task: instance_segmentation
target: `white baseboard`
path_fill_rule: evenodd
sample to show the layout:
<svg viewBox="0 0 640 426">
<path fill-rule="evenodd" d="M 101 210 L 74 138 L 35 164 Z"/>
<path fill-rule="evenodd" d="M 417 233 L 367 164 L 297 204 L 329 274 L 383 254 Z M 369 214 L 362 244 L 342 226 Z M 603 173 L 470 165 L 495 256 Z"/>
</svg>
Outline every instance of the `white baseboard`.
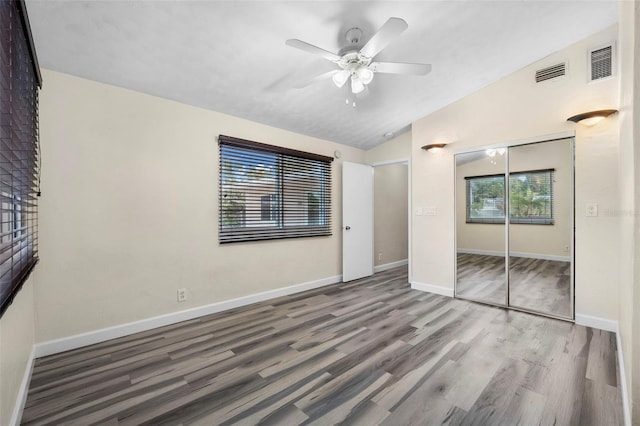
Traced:
<svg viewBox="0 0 640 426">
<path fill-rule="evenodd" d="M 406 265 L 408 265 L 408 259 L 404 259 L 404 260 L 397 261 L 385 264 L 379 265 L 374 267 L 374 273 L 380 272 Z"/>
<path fill-rule="evenodd" d="M 519 252 L 514 252 L 510 252 L 510 256 L 515 257 L 528 258 L 546 260 L 569 262 L 571 261 L 571 256 L 564 256 L 544 254 L 535 253 Z M 456 253 L 469 254 L 485 255 L 494 256 L 505 256 L 505 252 L 484 250 L 464 249 L 458 249 Z"/>
<path fill-rule="evenodd" d="M 631 416 L 629 402 L 629 397 L 626 379 L 624 359 L 623 357 L 621 337 L 619 331 L 616 334 L 616 342 L 618 358 L 619 370 L 620 376 L 619 381 L 621 390 L 621 394 L 623 409 L 623 417 L 625 426 L 631 426 Z"/>
<path fill-rule="evenodd" d="M 293 294 L 341 282 L 342 275 L 335 276 L 263 292 L 176 312 L 166 314 L 146 319 L 101 329 L 54 340 L 39 343 L 34 346 L 36 358 L 50 355 L 98 343 L 136 333 L 160 327 L 243 306 L 279 297 Z"/>
<path fill-rule="evenodd" d="M 620 377 L 619 378 L 623 410 L 624 426 L 631 426 L 631 418 L 629 402 L 629 397 L 626 379 L 625 367 L 622 349 L 622 344 L 618 321 L 592 316 L 590 315 L 575 313 L 575 323 L 581 325 L 606 331 L 614 332 L 616 335 L 617 359 Z"/>
<path fill-rule="evenodd" d="M 457 249 L 457 253 L 460 254 L 475 254 L 480 255 L 497 256 L 501 256 L 501 257 L 505 256 L 505 252 L 486 250 L 464 249 Z"/>
<path fill-rule="evenodd" d="M 618 331 L 618 322 L 616 321 L 594 316 L 576 313 L 575 316 L 575 324 L 585 326 L 602 330 L 617 333 Z"/>
<path fill-rule="evenodd" d="M 450 297 L 454 297 L 454 290 L 451 288 L 427 284 L 422 283 L 413 281 L 411 284 L 411 288 L 419 291 L 428 292 L 445 296 Z"/>
<path fill-rule="evenodd" d="M 16 426 L 20 425 L 23 411 L 27 398 L 29 385 L 32 375 L 35 357 L 35 345 L 32 349 L 27 362 L 21 383 L 19 388 L 10 422 L 10 426 Z"/>
</svg>

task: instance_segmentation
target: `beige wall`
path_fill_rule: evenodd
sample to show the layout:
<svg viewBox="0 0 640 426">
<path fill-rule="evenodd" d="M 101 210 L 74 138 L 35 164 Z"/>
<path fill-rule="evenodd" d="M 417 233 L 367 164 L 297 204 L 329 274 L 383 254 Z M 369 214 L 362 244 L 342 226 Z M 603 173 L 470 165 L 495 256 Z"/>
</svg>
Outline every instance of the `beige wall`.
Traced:
<svg viewBox="0 0 640 426">
<path fill-rule="evenodd" d="M 411 130 L 396 137 L 365 152 L 365 162 L 368 164 L 373 164 L 401 160 L 408 160 L 411 153 L 411 145 L 412 141 L 411 134 Z"/>
<path fill-rule="evenodd" d="M 16 404 L 16 400 L 27 366 L 34 343 L 34 324 L 33 279 L 29 278 L 4 314 L 0 322 L 0 425 L 9 425 Z"/>
<path fill-rule="evenodd" d="M 620 20 L 619 39 L 621 76 L 620 83 L 620 112 L 619 116 L 620 128 L 620 208 L 617 213 L 620 229 L 620 268 L 619 327 L 627 388 L 629 396 L 628 402 L 632 411 L 633 424 L 640 425 L 640 239 L 638 213 L 640 206 L 640 151 L 635 144 L 640 134 L 640 63 L 640 6 L 637 2 L 620 1 Z"/>
<path fill-rule="evenodd" d="M 390 164 L 374 167 L 374 262 L 375 266 L 408 259 L 408 164 Z"/>
<path fill-rule="evenodd" d="M 364 154 L 362 150 L 292 133 L 230 116 L 127 90 L 45 70 L 43 76 L 45 83 L 40 99 L 40 128 L 43 162 L 40 207 L 40 263 L 36 271 L 37 342 L 46 341 L 282 287 L 335 276 L 341 274 L 341 161 L 334 161 L 332 168 L 333 196 L 333 236 L 223 245 L 218 245 L 218 135 L 223 134 L 332 156 L 335 149 L 340 149 L 344 161 L 363 162 Z M 187 288 L 188 302 L 176 303 L 176 289 Z"/>
<path fill-rule="evenodd" d="M 412 130 L 412 206 L 436 206 L 437 216 L 413 216 L 412 260 L 414 282 L 454 289 L 454 152 L 489 145 L 527 139 L 562 132 L 576 130 L 576 204 L 578 213 L 576 220 L 576 312 L 612 320 L 617 319 L 619 264 L 619 220 L 603 213 L 618 206 L 618 175 L 610 172 L 618 167 L 618 120 L 615 116 L 591 128 L 566 122 L 566 117 L 592 109 L 618 108 L 618 79 L 614 78 L 591 84 L 587 83 L 587 50 L 617 39 L 617 29 L 612 27 L 533 64 L 414 123 Z M 569 61 L 568 75 L 564 78 L 539 84 L 533 82 L 535 70 L 561 62 Z M 444 140 L 453 144 L 438 153 L 425 152 L 420 146 Z M 584 217 L 585 203 L 599 203 L 599 217 Z"/>
<path fill-rule="evenodd" d="M 509 161 L 509 171 L 518 171 L 555 169 L 553 186 L 554 198 L 554 225 L 509 224 L 509 252 L 518 254 L 529 253 L 539 255 L 570 257 L 569 249 L 565 250 L 571 246 L 571 205 L 570 201 L 571 159 L 568 140 L 514 147 L 510 150 Z M 465 177 L 504 173 L 505 165 L 502 158 L 488 157 L 456 166 L 456 227 L 457 251 L 484 251 L 505 253 L 505 227 L 493 224 L 466 223 L 466 184 Z M 491 164 L 492 159 L 496 164 Z"/>
</svg>

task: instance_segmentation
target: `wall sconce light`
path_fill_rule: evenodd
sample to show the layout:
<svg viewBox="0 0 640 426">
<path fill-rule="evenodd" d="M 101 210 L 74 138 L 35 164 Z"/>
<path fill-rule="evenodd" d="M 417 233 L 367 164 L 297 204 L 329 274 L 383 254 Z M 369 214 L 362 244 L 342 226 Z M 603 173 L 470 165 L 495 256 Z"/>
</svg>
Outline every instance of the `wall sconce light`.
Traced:
<svg viewBox="0 0 640 426">
<path fill-rule="evenodd" d="M 568 118 L 567 121 L 571 121 L 577 123 L 579 122 L 583 124 L 588 126 L 592 126 L 599 122 L 605 118 L 619 111 L 612 109 L 608 109 L 606 110 L 600 110 L 594 111 L 578 114 Z"/>
<path fill-rule="evenodd" d="M 447 145 L 443 143 L 436 143 L 434 144 L 429 144 L 421 147 L 425 150 L 427 151 L 436 152 L 445 147 Z"/>
</svg>

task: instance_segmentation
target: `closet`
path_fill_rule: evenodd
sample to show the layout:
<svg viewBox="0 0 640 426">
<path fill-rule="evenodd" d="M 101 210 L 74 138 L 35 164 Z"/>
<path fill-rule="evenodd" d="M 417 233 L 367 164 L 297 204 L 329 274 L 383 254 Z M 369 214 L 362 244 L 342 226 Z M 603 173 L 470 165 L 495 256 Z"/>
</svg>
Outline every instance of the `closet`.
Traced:
<svg viewBox="0 0 640 426">
<path fill-rule="evenodd" d="M 563 319 L 574 320 L 574 196 L 573 137 L 555 140 L 504 147 L 494 147 L 455 154 L 456 172 L 456 276 L 455 293 L 456 297 Z"/>
</svg>

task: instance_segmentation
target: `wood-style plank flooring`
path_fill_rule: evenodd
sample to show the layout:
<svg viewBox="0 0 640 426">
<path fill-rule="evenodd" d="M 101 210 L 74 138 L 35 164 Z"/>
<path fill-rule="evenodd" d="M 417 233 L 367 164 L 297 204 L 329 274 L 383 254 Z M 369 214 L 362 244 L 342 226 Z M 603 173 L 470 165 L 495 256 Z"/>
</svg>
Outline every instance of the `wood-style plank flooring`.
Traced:
<svg viewBox="0 0 640 426">
<path fill-rule="evenodd" d="M 318 424 L 401 425 L 622 425 L 615 339 L 616 335 L 560 321 L 409 289 L 406 267 L 380 273 L 370 278 L 330 286 L 144 332 L 37 360 L 22 421 L 27 425 L 99 424 L 116 425 Z"/>
<path fill-rule="evenodd" d="M 517 257 L 511 256 L 509 265 L 510 305 L 517 307 L 564 317 L 571 317 L 570 287 L 571 283 L 571 263 L 567 262 Z M 504 257 L 464 253 L 457 253 L 457 294 L 462 297 L 503 305 L 505 301 L 505 262 Z"/>
</svg>

